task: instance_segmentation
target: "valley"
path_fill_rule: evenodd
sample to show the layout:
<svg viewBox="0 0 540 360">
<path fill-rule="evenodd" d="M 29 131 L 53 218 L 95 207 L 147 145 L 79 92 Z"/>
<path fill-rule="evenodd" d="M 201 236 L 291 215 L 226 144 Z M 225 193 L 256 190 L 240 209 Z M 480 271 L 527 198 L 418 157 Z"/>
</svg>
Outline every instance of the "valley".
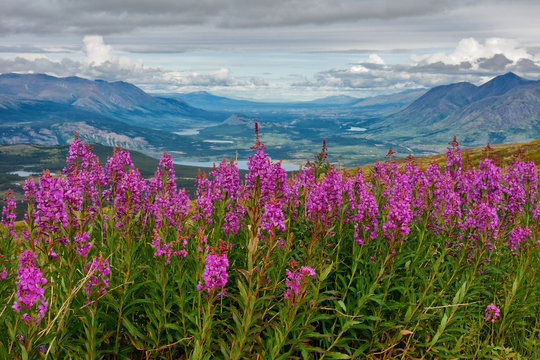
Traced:
<svg viewBox="0 0 540 360">
<path fill-rule="evenodd" d="M 255 140 L 254 127 L 259 124 L 261 141 L 266 145 L 269 156 L 288 164 L 289 169 L 297 168 L 321 150 L 322 142 L 326 139 L 330 161 L 344 168 L 371 163 L 384 158 L 390 145 L 398 157 L 431 155 L 445 151 L 445 144 L 456 134 L 463 147 L 513 142 L 523 142 L 540 138 L 540 82 L 524 79 L 508 72 L 480 86 L 464 82 L 437 87 L 429 90 L 421 89 L 363 99 L 346 96 L 334 96 L 311 101 L 274 103 L 232 99 L 204 92 L 186 93 L 148 94 L 131 84 L 123 82 L 92 81 L 76 77 L 60 78 L 39 74 L 0 74 L 0 144 L 31 143 L 45 145 L 64 145 L 69 143 L 75 130 L 85 140 L 109 146 L 120 146 L 158 158 L 164 149 L 173 156 L 174 161 L 184 164 L 210 164 L 223 158 L 247 159 Z"/>
</svg>

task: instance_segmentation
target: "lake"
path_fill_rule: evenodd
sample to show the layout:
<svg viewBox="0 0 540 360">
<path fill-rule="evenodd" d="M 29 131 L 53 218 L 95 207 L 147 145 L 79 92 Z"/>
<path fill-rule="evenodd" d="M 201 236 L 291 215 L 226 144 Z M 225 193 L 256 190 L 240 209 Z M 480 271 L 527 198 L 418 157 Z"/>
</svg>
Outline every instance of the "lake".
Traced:
<svg viewBox="0 0 540 360">
<path fill-rule="evenodd" d="M 199 130 L 193 129 L 191 130 L 185 130 L 177 132 L 173 132 L 174 134 L 183 136 L 187 136 L 198 135 L 200 133 Z"/>
<path fill-rule="evenodd" d="M 215 162 L 207 161 L 174 161 L 175 164 L 203 168 L 212 168 L 214 165 L 219 166 L 220 161 Z M 282 162 L 281 165 L 282 168 L 287 171 L 298 171 L 300 166 L 294 164 Z M 244 170 L 248 170 L 247 160 L 238 160 L 237 165 L 239 169 Z"/>
</svg>

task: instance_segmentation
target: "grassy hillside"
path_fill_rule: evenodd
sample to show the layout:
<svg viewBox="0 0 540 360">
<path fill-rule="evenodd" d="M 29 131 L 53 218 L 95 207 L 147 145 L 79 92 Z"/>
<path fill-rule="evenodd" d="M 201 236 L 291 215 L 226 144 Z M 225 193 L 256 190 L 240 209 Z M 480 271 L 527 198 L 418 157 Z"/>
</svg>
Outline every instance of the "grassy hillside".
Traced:
<svg viewBox="0 0 540 360">
<path fill-rule="evenodd" d="M 490 145 L 489 153 L 491 158 L 499 164 L 503 166 L 507 166 L 517 159 L 534 161 L 536 165 L 540 165 L 540 139 L 525 143 L 515 143 L 494 145 Z M 475 147 L 471 148 L 461 149 L 463 157 L 464 166 L 471 167 L 476 167 L 486 156 L 486 147 Z M 436 163 L 443 166 L 446 162 L 446 154 L 443 153 L 435 155 L 417 157 L 413 158 L 417 165 L 424 169 L 431 163 Z M 399 165 L 403 165 L 410 161 L 407 157 L 393 160 Z M 371 169 L 374 164 L 367 164 L 354 169 L 360 168 L 365 171 Z"/>
</svg>

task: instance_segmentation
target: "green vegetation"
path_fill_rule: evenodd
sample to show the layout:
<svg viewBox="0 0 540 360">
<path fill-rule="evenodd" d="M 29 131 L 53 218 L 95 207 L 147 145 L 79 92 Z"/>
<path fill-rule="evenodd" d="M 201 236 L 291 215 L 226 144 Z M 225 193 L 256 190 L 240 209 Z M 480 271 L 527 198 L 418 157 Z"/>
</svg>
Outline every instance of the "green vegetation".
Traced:
<svg viewBox="0 0 540 360">
<path fill-rule="evenodd" d="M 390 161 L 373 165 L 368 171 L 352 173 L 338 171 L 326 161 L 326 147 L 305 170 L 289 177 L 279 165 L 270 161 L 257 137 L 248 173 L 242 181 L 235 163 L 225 161 L 197 182 L 197 199 L 190 200 L 183 189 L 177 188 L 171 156 L 163 155 L 152 179 L 144 180 L 126 151 L 116 151 L 103 167 L 80 139 L 73 141 L 65 167 L 69 170 L 57 178 L 44 171 L 37 186 L 27 180 L 27 220 L 14 225 L 12 196 L 5 200 L 0 236 L 0 358 L 33 359 L 511 359 L 535 359 L 540 357 L 540 171 L 532 161 L 515 161 L 504 169 L 488 158 L 477 166 L 466 164 L 454 142 L 442 166 L 434 163 L 423 170 L 410 162 L 401 167 Z M 538 142 L 525 147 L 536 154 Z M 471 159 L 481 150 L 472 150 Z"/>
</svg>

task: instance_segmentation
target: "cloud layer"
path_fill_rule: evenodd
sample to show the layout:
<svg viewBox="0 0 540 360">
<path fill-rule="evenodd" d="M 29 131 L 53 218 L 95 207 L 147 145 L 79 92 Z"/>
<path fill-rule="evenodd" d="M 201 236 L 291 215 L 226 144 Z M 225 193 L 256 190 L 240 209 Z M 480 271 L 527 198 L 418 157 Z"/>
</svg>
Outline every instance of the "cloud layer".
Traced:
<svg viewBox="0 0 540 360">
<path fill-rule="evenodd" d="M 462 81 L 468 81 L 474 83 L 482 83 L 494 76 L 512 71 L 522 76 L 535 79 L 540 78 L 540 54 L 531 52 L 512 40 L 493 38 L 488 39 L 484 42 L 480 42 L 473 38 L 467 38 L 460 41 L 452 52 L 448 53 L 441 52 L 419 55 L 412 55 L 409 64 L 401 64 L 387 65 L 379 55 L 371 54 L 367 60 L 353 65 L 347 69 L 322 71 L 316 74 L 313 79 L 295 83 L 294 86 L 311 88 L 332 87 L 346 90 L 385 91 L 398 91 L 404 89 L 432 87 L 439 85 Z"/>
<path fill-rule="evenodd" d="M 144 65 L 142 61 L 133 62 L 129 57 L 116 55 L 112 46 L 105 44 L 102 36 L 96 35 L 84 36 L 82 50 L 85 57 L 80 61 L 65 58 L 59 61 L 51 59 L 45 55 L 30 55 L 20 56 L 10 59 L 0 59 L 0 73 L 19 72 L 45 73 L 56 76 L 78 76 L 93 79 L 102 79 L 110 81 L 119 80 L 132 82 L 149 90 L 156 89 L 174 91 L 184 91 L 192 89 L 222 87 L 243 87 L 248 88 L 266 86 L 265 80 L 258 78 L 241 79 L 234 77 L 228 69 L 222 68 L 204 73 L 173 71 Z"/>
<path fill-rule="evenodd" d="M 220 67 L 203 72 L 185 71 L 148 66 L 141 61 L 134 61 L 128 56 L 118 56 L 113 46 L 105 43 L 102 36 L 90 35 L 83 38 L 82 52 L 84 56 L 80 61 L 67 58 L 60 60 L 51 59 L 47 54 L 30 53 L 10 59 L 0 59 L 0 72 L 24 72 L 45 73 L 57 76 L 79 76 L 92 79 L 118 80 L 129 81 L 150 91 L 171 92 L 185 92 L 199 90 L 222 91 L 239 94 L 244 93 L 246 97 L 262 98 L 280 95 L 283 99 L 300 93 L 304 96 L 319 97 L 334 93 L 348 93 L 358 96 L 368 96 L 419 88 L 426 88 L 461 81 L 467 81 L 479 84 L 494 76 L 511 71 L 528 78 L 536 79 L 540 78 L 540 51 L 532 51 L 512 40 L 497 38 L 490 38 L 482 42 L 472 38 L 461 39 L 452 51 L 427 53 L 420 55 L 411 54 L 408 63 L 389 64 L 384 60 L 385 54 L 370 53 L 364 60 L 342 69 L 333 69 L 320 71 L 310 76 L 291 76 L 288 81 L 281 79 L 268 80 L 262 77 L 236 76 L 226 67 Z"/>
<path fill-rule="evenodd" d="M 71 0 L 39 0 L 23 2 L 16 0 L 3 0 L 2 11 L 0 18 L 0 33 L 54 33 L 67 30 L 81 34 L 92 33 L 108 34 L 122 32 L 128 32 L 136 28 L 202 24 L 226 28 L 251 28 L 314 24 L 327 24 L 349 22 L 356 22 L 368 19 L 392 19 L 433 14 L 450 10 L 471 3 L 466 0 L 434 0 L 427 2 L 423 0 L 394 0 L 382 1 L 360 0 L 322 0 L 309 2 L 302 0 L 232 0 L 228 1 L 216 0 L 133 0 L 128 3 L 123 0 Z"/>
</svg>

